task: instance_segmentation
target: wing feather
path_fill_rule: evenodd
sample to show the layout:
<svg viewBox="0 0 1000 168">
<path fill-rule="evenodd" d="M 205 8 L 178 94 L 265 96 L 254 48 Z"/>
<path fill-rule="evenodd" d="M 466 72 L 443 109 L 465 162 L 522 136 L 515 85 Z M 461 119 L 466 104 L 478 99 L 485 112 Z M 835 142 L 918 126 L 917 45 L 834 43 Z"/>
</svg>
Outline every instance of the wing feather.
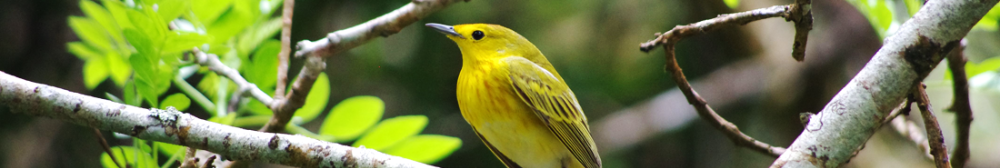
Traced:
<svg viewBox="0 0 1000 168">
<path fill-rule="evenodd" d="M 590 134 L 585 115 L 579 105 L 575 96 L 566 84 L 547 70 L 525 58 L 519 57 L 503 58 L 509 67 L 510 71 L 509 75 L 512 88 L 526 104 L 532 108 L 537 116 L 546 123 L 550 130 L 563 143 L 576 159 L 580 161 L 586 168 L 601 168 L 601 161 L 597 153 L 596 146 Z"/>
</svg>

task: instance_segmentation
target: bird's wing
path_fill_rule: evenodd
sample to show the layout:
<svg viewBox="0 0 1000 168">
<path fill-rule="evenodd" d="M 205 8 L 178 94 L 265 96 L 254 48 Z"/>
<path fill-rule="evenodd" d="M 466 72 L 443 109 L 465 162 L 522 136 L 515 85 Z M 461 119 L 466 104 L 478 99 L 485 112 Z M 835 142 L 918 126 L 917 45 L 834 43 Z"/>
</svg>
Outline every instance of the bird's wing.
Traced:
<svg viewBox="0 0 1000 168">
<path fill-rule="evenodd" d="M 552 132 L 586 168 L 601 168 L 601 163 L 596 146 L 591 136 L 586 118 L 575 96 L 566 84 L 546 69 L 522 57 L 513 56 L 502 60 L 509 66 L 509 75 L 512 88 L 527 105 L 534 109 L 535 113 L 549 128 Z"/>
</svg>

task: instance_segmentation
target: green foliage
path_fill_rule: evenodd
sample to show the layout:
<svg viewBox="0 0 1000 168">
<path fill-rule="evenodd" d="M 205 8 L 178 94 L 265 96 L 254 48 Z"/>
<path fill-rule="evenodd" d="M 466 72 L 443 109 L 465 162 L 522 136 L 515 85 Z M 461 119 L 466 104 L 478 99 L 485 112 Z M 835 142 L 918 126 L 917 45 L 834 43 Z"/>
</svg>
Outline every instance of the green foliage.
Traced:
<svg viewBox="0 0 1000 168">
<path fill-rule="evenodd" d="M 1000 57 L 992 57 L 981 62 L 979 63 L 966 63 L 965 68 L 966 76 L 970 78 L 983 73 L 986 72 L 1000 70 Z M 953 77 L 950 70 L 945 74 L 945 80 L 951 80 Z"/>
<path fill-rule="evenodd" d="M 117 146 L 113 147 L 110 147 L 117 160 L 119 165 L 124 166 L 126 162 L 130 167 L 135 168 L 158 168 L 157 164 L 149 154 L 149 153 L 141 151 L 135 147 L 125 146 Z M 108 168 L 119 168 L 111 158 L 107 152 L 101 153 L 101 162 L 103 167 Z"/>
<path fill-rule="evenodd" d="M 168 106 L 172 106 L 176 109 L 180 111 L 183 111 L 187 109 L 190 105 L 191 100 L 185 95 L 180 93 L 176 93 L 167 97 L 162 103 L 160 108 L 163 109 L 167 108 Z"/>
<path fill-rule="evenodd" d="M 461 146 L 461 139 L 449 136 L 424 134 L 426 135 L 417 135 L 402 142 L 401 142 L 394 147 L 384 151 L 388 154 L 402 157 L 425 163 L 432 164 L 440 160 L 449 155 Z"/>
<path fill-rule="evenodd" d="M 354 140 L 363 133 L 378 122 L 381 119 L 384 112 L 384 102 L 377 97 L 371 96 L 356 96 L 344 100 L 335 106 L 331 110 L 324 121 L 322 127 L 319 132 L 325 135 L 330 135 L 336 138 L 336 142 L 344 142 Z"/>
<path fill-rule="evenodd" d="M 739 4 L 739 0 L 723 0 L 726 5 L 731 9 L 735 9 Z"/>
<path fill-rule="evenodd" d="M 70 16 L 67 21 L 81 41 L 67 43 L 67 50 L 84 61 L 84 83 L 88 89 L 94 89 L 108 78 L 124 90 L 121 97 L 105 93 L 110 100 L 140 107 L 147 101 L 149 107 L 162 108 L 173 107 L 182 111 L 189 108 L 193 97 L 201 106 L 216 105 L 209 121 L 228 125 L 253 126 L 263 125 L 273 113 L 267 106 L 256 100 L 245 98 L 238 105 L 236 113 L 227 112 L 229 94 L 236 92 L 236 87 L 230 80 L 211 72 L 206 68 L 190 68 L 191 62 L 182 56 L 196 47 L 207 53 L 214 54 L 227 66 L 239 70 L 246 79 L 271 96 L 276 88 L 278 59 L 282 44 L 273 37 L 282 29 L 281 19 L 271 15 L 281 4 L 281 0 L 145 0 L 127 4 L 117 0 L 101 0 L 100 4 L 91 0 L 80 0 L 80 7 L 86 16 Z M 288 131 L 324 140 L 346 142 L 357 140 L 353 145 L 376 149 L 427 163 L 433 163 L 449 155 L 461 146 L 461 139 L 440 135 L 418 135 L 429 122 L 424 115 L 401 116 L 381 121 L 385 107 L 383 100 L 373 96 L 358 96 L 346 99 L 334 107 L 324 121 L 318 135 L 299 125 L 316 119 L 328 105 L 331 87 L 329 78 L 324 72 L 317 79 L 307 96 L 305 105 L 296 111 Z M 133 146 L 115 146 L 116 157 L 121 161 L 127 158 L 134 167 L 157 167 L 159 153 L 171 156 L 182 155 L 182 146 L 157 142 L 150 145 L 145 141 L 133 138 Z M 116 167 L 106 153 L 101 156 L 104 167 Z M 195 90 L 187 82 L 191 76 L 200 78 Z M 169 88 L 176 83 L 181 93 L 168 93 Z"/>
<path fill-rule="evenodd" d="M 1000 6 L 995 6 L 973 27 L 975 28 L 987 30 L 992 31 L 997 31 L 998 29 L 998 19 L 1000 19 Z"/>
<path fill-rule="evenodd" d="M 352 145 L 356 147 L 364 146 L 367 148 L 378 150 L 383 150 L 396 144 L 403 140 L 419 133 L 424 129 L 428 121 L 427 117 L 422 115 L 414 115 L 410 116 L 403 116 L 387 119 L 376 126 L 369 132 Z"/>
</svg>

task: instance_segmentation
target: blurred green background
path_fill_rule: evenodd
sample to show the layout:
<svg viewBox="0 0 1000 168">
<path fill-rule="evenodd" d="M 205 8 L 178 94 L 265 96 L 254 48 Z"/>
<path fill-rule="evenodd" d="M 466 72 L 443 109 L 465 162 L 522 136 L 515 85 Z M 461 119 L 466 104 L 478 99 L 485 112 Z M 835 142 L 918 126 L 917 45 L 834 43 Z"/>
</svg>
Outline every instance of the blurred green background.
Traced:
<svg viewBox="0 0 1000 168">
<path fill-rule="evenodd" d="M 699 119 L 664 71 L 662 48 L 646 53 L 638 51 L 638 44 L 654 38 L 653 33 L 666 31 L 676 25 L 692 23 L 722 14 L 792 3 L 788 0 L 740 1 L 733 9 L 720 0 L 653 1 L 649 0 L 554 0 L 548 1 L 508 0 L 502 1 L 473 0 L 455 4 L 420 21 L 387 38 L 378 38 L 356 48 L 329 58 L 326 62 L 331 88 L 328 110 L 337 102 L 356 95 L 375 95 L 385 102 L 385 118 L 414 114 L 426 115 L 431 121 L 423 133 L 461 137 L 463 144 L 460 149 L 435 165 L 443 167 L 504 167 L 475 135 L 460 114 L 455 96 L 456 81 L 461 67 L 461 56 L 456 45 L 439 33 L 421 26 L 430 22 L 447 24 L 480 23 L 500 24 L 515 30 L 535 44 L 550 60 L 576 94 L 590 121 L 605 167 L 762 167 L 770 165 L 774 158 L 735 145 L 721 133 Z M 867 18 L 874 14 L 861 12 L 848 1 L 814 1 L 815 26 L 811 33 L 804 62 L 795 62 L 790 55 L 794 27 L 782 19 L 773 18 L 686 39 L 677 46 L 678 60 L 696 90 L 724 117 L 755 138 L 777 146 L 788 146 L 802 130 L 798 117 L 800 112 L 818 112 L 856 74 L 880 47 L 880 34 Z M 66 43 L 79 40 L 67 24 L 67 15 L 82 16 L 77 0 L 3 0 L 0 10 L 0 71 L 32 81 L 98 97 L 108 93 L 120 94 L 121 90 L 109 79 L 90 92 L 84 87 L 82 73 L 83 61 L 66 51 Z M 99 155 L 102 151 L 90 129 L 52 119 L 13 114 L 0 106 L 0 167 L 100 167 Z M 296 0 L 292 41 L 320 39 L 330 32 L 359 24 L 403 6 L 410 1 L 397 0 L 346 1 Z M 845 167 L 934 167 L 915 145 L 889 127 L 884 127 L 873 136 L 863 150 Z M 993 85 L 984 84 L 971 94 L 976 119 L 973 123 L 971 167 L 988 167 L 1000 164 L 1000 146 L 994 142 L 1000 135 L 996 132 L 998 116 L 993 106 L 1000 96 Z M 954 147 L 954 114 L 942 110 L 951 104 L 951 84 L 943 76 L 947 64 L 942 63 L 926 81 L 949 147 Z M 970 34 L 968 55 L 972 64 L 1000 54 L 995 47 L 1000 38 L 995 27 L 974 30 Z M 293 58 L 290 73 L 297 74 L 303 60 Z M 308 129 L 318 131 L 321 121 L 317 120 L 303 125 Z M 112 145 L 131 143 L 105 135 Z M 190 108 L 193 114 L 204 116 L 200 108 Z"/>
</svg>

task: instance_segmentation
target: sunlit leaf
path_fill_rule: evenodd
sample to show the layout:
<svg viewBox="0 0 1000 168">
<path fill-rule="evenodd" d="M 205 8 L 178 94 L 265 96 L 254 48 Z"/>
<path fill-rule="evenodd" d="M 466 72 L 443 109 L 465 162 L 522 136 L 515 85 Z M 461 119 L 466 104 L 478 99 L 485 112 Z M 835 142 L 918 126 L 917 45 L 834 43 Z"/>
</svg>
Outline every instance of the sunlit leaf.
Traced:
<svg viewBox="0 0 1000 168">
<path fill-rule="evenodd" d="M 384 120 L 353 144 L 354 147 L 364 146 L 371 149 L 378 150 L 383 150 L 419 133 L 424 129 L 428 121 L 428 117 L 421 115 L 412 115 L 408 116 L 400 116 Z"/>
<path fill-rule="evenodd" d="M 208 33 L 214 37 L 213 43 L 224 42 L 251 25 L 254 21 L 253 13 L 250 8 L 250 2 L 242 1 L 238 0 L 233 2 L 232 8 L 219 17 L 220 18 L 208 26 Z M 255 3 L 251 5 L 259 5 L 259 3 Z"/>
<path fill-rule="evenodd" d="M 67 43 L 67 50 L 71 53 L 75 55 L 79 58 L 83 60 L 88 60 L 89 58 L 102 57 L 104 57 L 103 56 L 102 52 L 97 50 L 82 42 L 69 42 L 71 43 Z"/>
<path fill-rule="evenodd" d="M 157 3 L 158 8 L 155 13 L 158 13 L 162 20 L 169 21 L 173 20 L 177 18 L 190 7 L 191 2 L 188 0 L 167 0 L 165 1 L 161 1 Z"/>
<path fill-rule="evenodd" d="M 197 16 L 201 23 L 208 25 L 213 24 L 219 17 L 224 11 L 230 7 L 233 0 L 193 0 L 191 8 L 192 12 Z"/>
<path fill-rule="evenodd" d="M 112 16 L 110 12 L 91 0 L 81 0 L 79 5 L 82 11 L 90 18 L 94 20 L 99 23 L 112 38 L 118 41 L 124 40 L 120 32 L 121 30 L 118 26 L 115 20 Z"/>
<path fill-rule="evenodd" d="M 993 31 L 997 31 L 998 27 L 998 19 L 1000 19 L 1000 6 L 994 6 L 983 18 L 979 20 L 979 22 L 973 27 L 976 28 Z"/>
<path fill-rule="evenodd" d="M 176 93 L 166 97 L 161 103 L 160 109 L 165 109 L 169 106 L 171 106 L 175 108 L 180 111 L 185 111 L 190 106 L 191 100 L 185 95 L 180 93 Z"/>
<path fill-rule="evenodd" d="M 163 53 L 177 53 L 190 50 L 195 47 L 201 46 L 203 44 L 207 43 L 211 40 L 208 36 L 195 33 L 182 33 L 174 35 L 168 36 L 167 40 L 163 47 Z"/>
<path fill-rule="evenodd" d="M 276 17 L 264 22 L 260 22 L 252 26 L 242 33 L 239 37 L 237 44 L 238 52 L 243 53 L 248 53 L 255 48 L 259 48 L 261 43 L 268 39 L 272 39 L 281 29 L 282 25 L 280 17 Z"/>
<path fill-rule="evenodd" d="M 739 0 L 724 0 L 724 2 L 730 9 L 734 9 L 738 6 L 739 2 Z"/>
<path fill-rule="evenodd" d="M 336 138 L 336 142 L 345 142 L 354 140 L 363 133 L 378 122 L 382 117 L 384 113 L 384 102 L 376 96 L 355 96 L 342 101 L 335 106 L 331 110 L 324 121 L 322 126 L 319 131 L 321 135 L 330 135 Z"/>
<path fill-rule="evenodd" d="M 281 47 L 280 41 L 274 40 L 269 40 L 262 44 L 253 55 L 250 65 L 244 67 L 247 73 L 247 80 L 250 82 L 255 84 L 262 89 L 268 90 L 272 90 L 277 81 L 277 72 L 278 60 L 277 56 L 280 51 Z"/>
<path fill-rule="evenodd" d="M 294 116 L 302 118 L 302 123 L 308 122 L 316 118 L 320 113 L 326 106 L 329 99 L 330 91 L 330 86 L 328 77 L 325 73 L 321 73 L 317 78 L 307 96 L 306 101 L 303 107 L 299 109 L 295 112 Z"/>
<path fill-rule="evenodd" d="M 182 153 L 179 155 L 183 156 L 184 151 L 180 149 L 184 148 L 184 146 L 182 146 L 168 143 L 158 142 L 154 142 L 158 147 L 158 151 L 167 156 L 168 157 L 176 152 L 181 151 L 178 153 Z"/>
<path fill-rule="evenodd" d="M 121 165 L 124 166 L 126 162 L 129 166 L 130 164 L 132 168 L 157 168 L 157 162 L 153 160 L 151 156 L 147 153 L 141 151 L 133 147 L 127 146 L 115 146 L 110 148 L 115 157 L 118 162 L 117 164 L 113 161 L 107 152 L 102 153 L 101 158 L 101 163 L 104 168 L 120 168 L 116 165 Z"/>
<path fill-rule="evenodd" d="M 102 0 L 102 3 L 107 9 L 115 20 L 119 28 L 123 29 L 128 28 L 134 28 L 129 20 L 128 13 L 125 11 L 130 10 L 119 0 Z"/>
<path fill-rule="evenodd" d="M 112 44 L 107 33 L 101 25 L 95 21 L 91 19 L 87 18 L 74 16 L 69 16 L 69 24 L 78 37 L 84 41 L 88 44 L 101 50 L 112 50 L 111 44 Z"/>
<path fill-rule="evenodd" d="M 87 88 L 91 90 L 93 89 L 102 82 L 109 76 L 107 61 L 102 57 L 94 57 L 85 62 L 83 69 L 84 84 Z"/>
<path fill-rule="evenodd" d="M 448 156 L 460 147 L 462 143 L 461 139 L 455 137 L 439 135 L 416 135 L 384 151 L 387 154 L 402 157 L 423 163 L 432 164 Z"/>
<path fill-rule="evenodd" d="M 227 115 L 222 117 L 218 117 L 218 116 L 210 118 L 209 121 L 218 123 L 226 125 L 232 125 L 235 120 L 237 116 L 237 114 L 235 113 L 228 113 Z"/>
<path fill-rule="evenodd" d="M 127 61 L 121 56 L 116 52 L 108 52 L 105 58 L 107 59 L 111 79 L 119 86 L 123 86 L 125 82 L 129 77 L 132 73 L 132 70 Z"/>
</svg>

